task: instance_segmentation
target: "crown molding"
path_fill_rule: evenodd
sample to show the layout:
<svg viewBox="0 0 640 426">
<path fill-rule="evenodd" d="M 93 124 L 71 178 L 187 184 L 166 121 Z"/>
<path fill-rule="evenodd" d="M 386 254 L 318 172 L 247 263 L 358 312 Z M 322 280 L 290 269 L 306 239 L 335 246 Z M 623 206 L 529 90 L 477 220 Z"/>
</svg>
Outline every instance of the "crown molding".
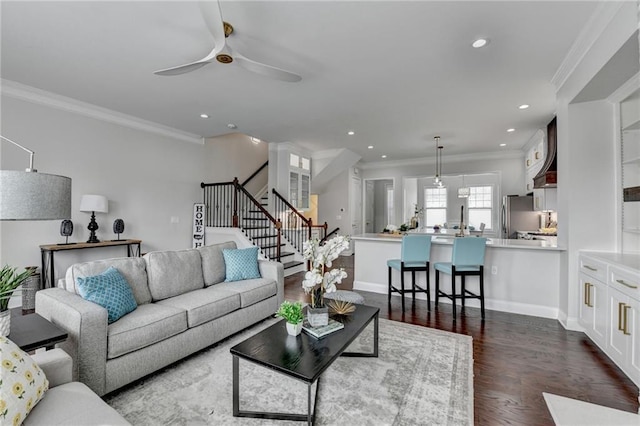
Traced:
<svg viewBox="0 0 640 426">
<path fill-rule="evenodd" d="M 179 140 L 203 145 L 205 141 L 204 137 L 125 114 L 112 110 L 46 91 L 9 80 L 0 79 L 0 92 L 5 96 L 88 117 L 110 123 Z"/>
<path fill-rule="evenodd" d="M 465 154 L 451 155 L 442 157 L 443 163 L 456 163 L 473 161 L 486 160 L 523 159 L 525 155 L 524 151 L 516 150 L 508 151 Z M 435 165 L 435 157 L 423 157 L 421 158 L 373 162 L 367 163 L 359 163 L 357 166 L 364 170 L 375 169 L 423 165 Z"/>
<path fill-rule="evenodd" d="M 623 2 L 604 1 L 599 3 L 596 9 L 578 35 L 565 58 L 552 78 L 551 83 L 556 87 L 556 93 L 560 89 L 601 35 L 623 5 Z"/>
</svg>

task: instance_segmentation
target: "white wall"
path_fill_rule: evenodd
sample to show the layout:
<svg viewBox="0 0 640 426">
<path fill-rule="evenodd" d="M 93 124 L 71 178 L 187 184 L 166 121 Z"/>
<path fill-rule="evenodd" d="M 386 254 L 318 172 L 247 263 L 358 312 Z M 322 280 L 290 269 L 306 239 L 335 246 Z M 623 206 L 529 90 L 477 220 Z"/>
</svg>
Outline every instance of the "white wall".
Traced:
<svg viewBox="0 0 640 426">
<path fill-rule="evenodd" d="M 561 263 L 561 283 L 565 283 L 560 289 L 559 301 L 560 307 L 559 319 L 564 326 L 571 329 L 581 329 L 577 323 L 579 283 L 578 276 L 578 251 L 584 249 L 611 251 L 617 250 L 616 236 L 620 225 L 617 220 L 615 195 L 617 191 L 615 159 L 614 107 L 605 101 L 571 104 L 572 101 L 637 29 L 638 25 L 637 3 L 625 2 L 619 9 L 586 54 L 557 91 L 558 145 L 558 244 L 567 248 Z"/>
<path fill-rule="evenodd" d="M 329 232 L 337 227 L 340 228 L 339 235 L 351 235 L 351 219 L 349 209 L 349 190 L 351 182 L 351 169 L 343 172 L 333 179 L 327 187 L 325 192 L 318 194 L 318 219 L 319 223 L 327 222 Z"/>
<path fill-rule="evenodd" d="M 109 213 L 95 215 L 100 227 L 96 234 L 101 241 L 117 238 L 112 232 L 113 221 L 119 217 L 125 221 L 125 230 L 121 238 L 142 239 L 142 252 L 169 249 L 182 249 L 191 247 L 191 217 L 193 203 L 202 201 L 200 182 L 230 180 L 237 174 L 239 178 L 245 178 L 257 168 L 253 163 L 260 164 L 266 160 L 266 144 L 246 146 L 236 143 L 211 142 L 206 146 L 173 139 L 4 96 L 2 96 L 1 133 L 35 151 L 35 167 L 42 173 L 60 174 L 72 178 L 72 219 L 75 230 L 69 241 L 85 242 L 88 238 L 87 226 L 91 215 L 79 211 L 81 194 L 100 194 L 109 198 Z M 0 264 L 10 264 L 16 266 L 41 265 L 39 245 L 65 242 L 59 233 L 60 221 L 0 221 Z M 56 255 L 56 276 L 61 277 L 72 262 L 127 255 L 123 247 L 70 251 Z M 0 165 L 2 169 L 22 169 L 28 166 L 28 154 L 2 141 Z M 261 160 L 249 158 L 256 150 L 264 154 Z M 177 217 L 180 223 L 171 223 L 171 217 Z"/>
</svg>

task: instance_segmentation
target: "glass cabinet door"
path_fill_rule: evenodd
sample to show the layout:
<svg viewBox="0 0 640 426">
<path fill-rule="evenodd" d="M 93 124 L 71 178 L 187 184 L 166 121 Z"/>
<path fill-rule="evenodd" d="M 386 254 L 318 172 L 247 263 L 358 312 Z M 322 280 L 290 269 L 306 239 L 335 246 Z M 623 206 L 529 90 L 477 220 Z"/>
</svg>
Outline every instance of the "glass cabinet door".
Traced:
<svg viewBox="0 0 640 426">
<path fill-rule="evenodd" d="M 289 201 L 293 207 L 298 208 L 299 180 L 299 174 L 294 172 L 290 172 L 290 182 L 289 197 Z"/>
<path fill-rule="evenodd" d="M 300 194 L 300 209 L 308 209 L 310 205 L 310 175 L 300 174 L 301 181 Z"/>
</svg>

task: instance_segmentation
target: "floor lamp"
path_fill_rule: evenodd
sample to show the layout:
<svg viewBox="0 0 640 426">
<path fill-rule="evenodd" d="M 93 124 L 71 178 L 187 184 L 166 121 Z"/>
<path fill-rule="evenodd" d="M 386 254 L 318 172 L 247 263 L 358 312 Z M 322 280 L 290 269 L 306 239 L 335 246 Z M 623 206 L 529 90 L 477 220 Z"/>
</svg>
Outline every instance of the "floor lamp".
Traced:
<svg viewBox="0 0 640 426">
<path fill-rule="evenodd" d="M 30 165 L 25 171 L 9 170 L 0 170 L 0 220 L 42 220 L 71 219 L 71 178 L 43 173 L 39 173 L 33 168 L 34 152 L 26 148 L 10 139 L 0 135 L 0 139 L 7 141 L 30 154 Z"/>
</svg>

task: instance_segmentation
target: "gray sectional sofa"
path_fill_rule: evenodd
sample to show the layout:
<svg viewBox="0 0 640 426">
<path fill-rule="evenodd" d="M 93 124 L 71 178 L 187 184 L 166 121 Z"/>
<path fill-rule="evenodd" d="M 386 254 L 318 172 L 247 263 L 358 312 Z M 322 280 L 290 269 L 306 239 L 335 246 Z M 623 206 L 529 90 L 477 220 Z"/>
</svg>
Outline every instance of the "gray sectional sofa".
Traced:
<svg viewBox="0 0 640 426">
<path fill-rule="evenodd" d="M 140 258 L 124 258 L 94 261 L 72 265 L 67 271 L 63 287 L 41 290 L 36 295 L 36 312 L 66 330 L 70 337 L 60 345 L 74 360 L 74 379 L 84 383 L 99 395 L 104 395 L 162 368 L 272 315 L 283 300 L 284 294 L 283 268 L 282 263 L 258 260 L 261 278 L 225 283 L 225 265 L 222 249 L 236 249 L 235 241 L 188 250 L 151 252 Z M 116 267 L 131 285 L 138 308 L 109 325 L 105 308 L 81 298 L 77 293 L 76 278 L 100 274 L 110 266 Z"/>
</svg>

